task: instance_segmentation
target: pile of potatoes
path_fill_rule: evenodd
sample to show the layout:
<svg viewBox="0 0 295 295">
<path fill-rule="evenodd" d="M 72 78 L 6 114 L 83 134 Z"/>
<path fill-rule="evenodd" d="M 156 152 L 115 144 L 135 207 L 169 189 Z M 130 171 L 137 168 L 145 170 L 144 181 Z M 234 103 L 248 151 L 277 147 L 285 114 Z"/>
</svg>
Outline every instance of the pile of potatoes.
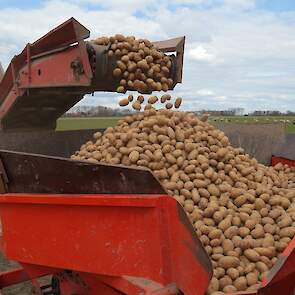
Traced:
<svg viewBox="0 0 295 295">
<path fill-rule="evenodd" d="M 115 128 L 107 128 L 103 134 L 99 132 L 95 133 L 93 140 L 86 143 L 71 158 L 75 160 L 84 160 L 94 163 L 103 162 L 113 164 L 122 164 L 132 166 L 142 166 L 151 169 L 170 195 L 174 197 L 183 207 L 192 223 L 201 242 L 212 261 L 214 272 L 207 294 L 215 295 L 259 288 L 260 279 L 267 274 L 277 260 L 279 255 L 287 246 L 295 234 L 295 204 L 294 169 L 282 166 L 268 167 L 258 163 L 256 159 L 244 153 L 243 148 L 233 148 L 224 133 L 208 123 L 205 119 L 199 119 L 192 113 L 178 112 L 165 109 L 156 110 L 152 108 L 120 120 Z"/>
<path fill-rule="evenodd" d="M 133 36 L 126 37 L 120 34 L 116 34 L 115 36 L 109 37 L 100 37 L 93 41 L 95 44 L 109 46 L 108 54 L 109 58 L 114 58 L 116 61 L 116 66 L 113 71 L 113 75 L 118 81 L 117 93 L 125 93 L 127 89 L 129 90 L 135 90 L 142 93 L 149 93 L 153 91 L 168 91 L 173 85 L 173 80 L 171 76 L 172 62 L 171 57 L 158 50 L 148 39 L 137 39 Z"/>
<path fill-rule="evenodd" d="M 275 165 L 274 168 L 278 173 L 283 174 L 288 176 L 289 182 L 289 187 L 295 189 L 295 167 L 289 167 L 289 166 L 285 164 L 279 163 Z"/>
<path fill-rule="evenodd" d="M 150 96 L 148 99 L 147 103 L 144 107 L 144 110 L 148 110 L 152 108 L 152 104 L 153 105 L 159 101 L 162 103 L 160 104 L 165 104 L 165 108 L 168 109 L 172 109 L 174 105 L 175 110 L 179 108 L 182 102 L 182 98 L 178 97 L 175 100 L 173 104 L 171 101 L 171 95 L 167 94 L 165 94 L 161 96 L 160 101 L 157 96 Z M 133 95 L 130 95 L 126 98 L 124 98 L 119 101 L 119 105 L 122 107 L 127 106 L 131 103 L 132 103 L 132 108 L 137 111 L 140 111 L 145 100 L 144 96 L 140 95 L 138 96 L 136 100 L 135 101 Z"/>
</svg>

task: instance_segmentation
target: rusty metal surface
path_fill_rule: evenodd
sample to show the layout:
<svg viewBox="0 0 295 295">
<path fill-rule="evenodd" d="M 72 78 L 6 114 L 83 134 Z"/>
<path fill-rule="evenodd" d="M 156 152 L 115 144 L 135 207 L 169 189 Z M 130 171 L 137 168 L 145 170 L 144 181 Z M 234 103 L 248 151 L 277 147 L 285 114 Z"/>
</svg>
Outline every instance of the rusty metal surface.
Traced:
<svg viewBox="0 0 295 295">
<path fill-rule="evenodd" d="M 0 157 L 3 163 L 8 179 L 8 193 L 39 193 L 62 194 L 159 194 L 165 194 L 165 191 L 157 180 L 148 169 L 106 165 L 102 164 L 92 164 L 85 162 L 78 162 L 62 158 L 52 157 L 47 157 L 38 155 L 4 151 L 0 151 Z"/>
<path fill-rule="evenodd" d="M 153 42 L 154 45 L 160 50 L 164 52 L 172 52 L 181 50 L 182 46 L 184 42 L 185 37 L 180 37 L 176 38 L 160 41 Z"/>
<path fill-rule="evenodd" d="M 71 18 L 65 22 L 39 39 L 37 41 L 30 45 L 30 49 L 32 58 L 36 55 L 58 48 L 71 44 L 79 40 L 87 38 L 91 34 L 88 30 L 76 20 L 73 18 Z M 5 98 L 15 82 L 16 76 L 21 68 L 25 65 L 26 61 L 27 47 L 21 53 L 13 58 L 0 84 L 0 102 L 2 102 Z"/>
</svg>

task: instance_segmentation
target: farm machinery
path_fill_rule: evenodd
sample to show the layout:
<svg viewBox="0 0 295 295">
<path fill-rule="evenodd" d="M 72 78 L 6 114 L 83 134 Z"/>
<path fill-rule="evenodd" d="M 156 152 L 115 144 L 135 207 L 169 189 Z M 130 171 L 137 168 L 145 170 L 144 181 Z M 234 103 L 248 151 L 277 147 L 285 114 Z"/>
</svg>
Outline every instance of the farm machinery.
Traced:
<svg viewBox="0 0 295 295">
<path fill-rule="evenodd" d="M 191 224 L 179 203 L 169 196 L 151 172 L 147 169 L 72 161 L 64 158 L 20 152 L 23 147 L 17 147 L 22 138 L 14 132 L 23 130 L 38 132 L 40 141 L 46 141 L 46 137 L 42 137 L 42 130 L 54 129 L 57 119 L 86 95 L 97 91 L 115 91 L 115 85 L 110 73 L 112 66 L 106 59 L 106 48 L 83 40 L 89 37 L 89 31 L 74 19 L 70 19 L 34 43 L 27 45 L 23 52 L 12 60 L 0 83 L 0 120 L 2 130 L 7 131 L 7 136 L 14 136 L 16 151 L 0 150 L 0 188 L 1 250 L 8 259 L 19 262 L 20 267 L 0 274 L 0 289 L 26 281 L 31 281 L 34 287 L 34 294 L 51 294 L 56 295 L 83 294 L 151 294 L 164 295 L 175 294 L 198 295 L 205 294 L 212 275 L 212 265 Z M 276 263 L 258 291 L 247 291 L 239 294 L 294 294 L 295 256 L 295 239 L 293 239 Z M 162 52 L 173 52 L 173 87 L 181 82 L 184 44 L 184 37 L 156 43 Z M 37 279 L 50 274 L 50 283 L 42 284 Z"/>
</svg>

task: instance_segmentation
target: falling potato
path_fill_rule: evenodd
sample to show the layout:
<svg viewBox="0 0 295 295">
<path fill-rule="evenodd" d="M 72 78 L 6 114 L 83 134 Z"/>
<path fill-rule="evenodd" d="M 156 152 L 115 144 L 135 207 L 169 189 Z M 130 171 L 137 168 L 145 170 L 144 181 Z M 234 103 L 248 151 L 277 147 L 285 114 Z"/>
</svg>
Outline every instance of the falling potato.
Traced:
<svg viewBox="0 0 295 295">
<path fill-rule="evenodd" d="M 130 101 L 129 100 L 128 98 L 123 98 L 125 99 L 121 99 L 119 102 L 119 105 L 123 107 L 128 105 Z"/>
<path fill-rule="evenodd" d="M 174 104 L 174 106 L 177 110 L 179 108 L 182 102 L 182 98 L 178 97 L 177 97 Z"/>
<path fill-rule="evenodd" d="M 153 104 L 157 102 L 158 101 L 158 97 L 156 96 L 151 96 L 150 98 L 149 96 L 148 102 L 149 104 Z"/>
<path fill-rule="evenodd" d="M 123 86 L 119 86 L 116 91 L 119 93 L 124 93 L 125 92 L 125 88 Z"/>
<path fill-rule="evenodd" d="M 140 111 L 141 109 L 141 105 L 139 101 L 135 101 L 132 105 L 133 109 L 137 111 Z"/>
<path fill-rule="evenodd" d="M 141 102 L 140 103 L 141 105 L 144 101 L 144 96 L 140 95 L 137 97 L 137 101 Z"/>
<path fill-rule="evenodd" d="M 171 109 L 173 106 L 173 104 L 169 102 L 165 105 L 166 109 Z"/>
<path fill-rule="evenodd" d="M 167 94 L 163 94 L 165 95 L 162 95 L 160 99 L 161 103 L 165 103 L 166 101 L 171 99 L 171 95 Z"/>
</svg>

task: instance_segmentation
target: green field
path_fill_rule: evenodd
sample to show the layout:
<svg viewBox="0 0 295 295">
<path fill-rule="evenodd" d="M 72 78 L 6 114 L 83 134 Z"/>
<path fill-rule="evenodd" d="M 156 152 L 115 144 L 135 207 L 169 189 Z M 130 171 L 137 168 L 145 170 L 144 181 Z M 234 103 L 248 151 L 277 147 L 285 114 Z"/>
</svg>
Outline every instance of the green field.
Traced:
<svg viewBox="0 0 295 295">
<path fill-rule="evenodd" d="M 210 117 L 209 120 L 213 125 L 224 124 L 266 124 L 270 123 L 283 124 L 285 127 L 287 133 L 295 133 L 295 116 L 278 116 L 260 117 L 232 116 L 224 117 L 218 116 L 220 117 Z M 105 128 L 115 126 L 116 122 L 121 118 L 119 117 L 89 117 L 87 118 L 62 118 L 58 120 L 57 125 L 57 130 L 61 131 L 64 130 L 95 129 Z"/>
<path fill-rule="evenodd" d="M 211 117 L 210 116 L 209 121 L 214 124 L 268 124 L 280 124 L 284 126 L 287 133 L 295 133 L 295 116 L 224 116 L 220 116 L 218 117 Z"/>
</svg>

